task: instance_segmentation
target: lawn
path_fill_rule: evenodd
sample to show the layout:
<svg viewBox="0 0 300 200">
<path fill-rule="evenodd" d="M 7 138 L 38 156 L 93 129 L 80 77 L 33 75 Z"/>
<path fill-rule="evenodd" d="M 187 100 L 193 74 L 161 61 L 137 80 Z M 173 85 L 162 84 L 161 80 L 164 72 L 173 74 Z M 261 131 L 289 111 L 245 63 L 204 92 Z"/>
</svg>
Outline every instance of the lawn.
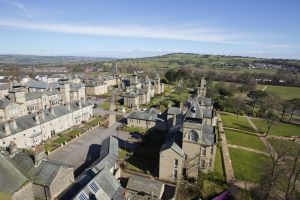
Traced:
<svg viewBox="0 0 300 200">
<path fill-rule="evenodd" d="M 147 131 L 146 130 L 142 128 L 134 127 L 124 126 L 122 129 L 122 130 L 127 131 L 131 133 L 145 134 Z"/>
<path fill-rule="evenodd" d="M 253 182 L 258 182 L 263 172 L 264 164 L 267 160 L 267 157 L 263 155 L 238 149 L 230 148 L 229 147 L 230 158 L 231 158 L 234 171 L 235 177 L 237 180 Z"/>
<path fill-rule="evenodd" d="M 267 151 L 266 147 L 265 146 L 262 142 L 258 136 L 247 134 L 236 131 L 229 130 L 225 130 L 226 138 L 228 143 L 234 145 L 236 145 L 245 147 L 259 150 L 263 151 Z"/>
<path fill-rule="evenodd" d="M 109 110 L 110 108 L 110 103 L 106 101 L 99 105 L 100 107 L 101 108 L 105 110 Z"/>
<path fill-rule="evenodd" d="M 223 166 L 222 153 L 221 149 L 222 148 L 218 147 L 216 153 L 215 161 L 214 170 L 217 174 L 225 180 L 225 175 Z"/>
<path fill-rule="evenodd" d="M 3 200 L 11 200 L 12 199 L 12 195 L 8 193 L 2 192 L 0 192 L 0 199 Z"/>
<path fill-rule="evenodd" d="M 254 131 L 249 123 L 246 118 L 242 116 L 236 117 L 236 115 L 227 113 L 222 113 L 221 116 L 224 127 L 229 127 L 238 129 L 247 131 L 251 131 L 254 132 Z"/>
<path fill-rule="evenodd" d="M 269 142 L 276 152 L 286 152 L 288 156 L 295 157 L 296 154 L 298 149 L 300 148 L 300 144 L 297 143 L 293 141 L 287 141 L 275 139 L 269 138 L 268 139 Z"/>
<path fill-rule="evenodd" d="M 265 90 L 265 91 L 278 94 L 282 99 L 289 99 L 296 98 L 300 98 L 300 87 L 292 87 L 282 86 L 268 85 L 268 86 Z M 267 85 L 262 85 L 262 89 L 263 88 Z"/>
<path fill-rule="evenodd" d="M 300 125 L 291 124 L 287 123 L 278 122 L 274 122 L 272 126 L 271 127 L 270 133 L 271 135 L 284 136 L 300 136 Z M 257 118 L 255 118 L 251 120 L 253 121 L 253 122 L 257 127 L 259 129 L 263 132 L 266 132 L 267 130 L 267 124 L 266 120 Z"/>
</svg>

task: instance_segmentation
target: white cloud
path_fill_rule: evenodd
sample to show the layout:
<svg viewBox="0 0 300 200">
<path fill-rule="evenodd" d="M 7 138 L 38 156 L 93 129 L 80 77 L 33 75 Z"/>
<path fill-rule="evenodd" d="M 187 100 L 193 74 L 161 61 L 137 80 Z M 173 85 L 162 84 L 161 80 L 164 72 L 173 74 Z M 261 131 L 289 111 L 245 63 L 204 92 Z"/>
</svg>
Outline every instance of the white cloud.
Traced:
<svg viewBox="0 0 300 200">
<path fill-rule="evenodd" d="M 87 26 L 76 25 L 62 24 L 37 23 L 16 21 L 0 21 L 0 26 L 19 28 L 26 29 L 42 31 L 46 31 L 67 33 L 76 34 L 106 36 L 129 37 L 146 38 L 169 39 L 191 41 L 211 42 L 222 43 L 236 43 L 236 39 L 237 40 L 242 37 L 242 35 L 235 33 L 214 28 L 206 27 L 199 27 L 175 26 L 165 27 L 159 26 L 155 27 L 149 26 Z"/>
<path fill-rule="evenodd" d="M 33 14 L 32 10 L 28 8 L 23 4 L 17 1 L 9 0 L 0 0 L 0 1 L 10 5 L 13 6 L 21 11 L 23 15 L 29 18 L 33 18 Z"/>
</svg>

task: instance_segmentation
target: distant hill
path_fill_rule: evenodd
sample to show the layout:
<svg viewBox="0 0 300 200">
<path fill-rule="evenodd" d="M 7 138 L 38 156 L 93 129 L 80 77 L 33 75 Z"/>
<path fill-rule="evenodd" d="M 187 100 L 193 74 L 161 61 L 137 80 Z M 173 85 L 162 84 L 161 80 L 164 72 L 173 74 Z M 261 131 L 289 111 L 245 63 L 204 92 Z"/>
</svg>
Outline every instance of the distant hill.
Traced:
<svg viewBox="0 0 300 200">
<path fill-rule="evenodd" d="M 100 61 L 113 60 L 113 58 L 103 57 L 90 57 L 70 56 L 46 56 L 26 55 L 0 55 L 0 63 L 4 63 L 25 64 L 62 64 L 66 63 L 83 62 L 89 62 Z"/>
</svg>

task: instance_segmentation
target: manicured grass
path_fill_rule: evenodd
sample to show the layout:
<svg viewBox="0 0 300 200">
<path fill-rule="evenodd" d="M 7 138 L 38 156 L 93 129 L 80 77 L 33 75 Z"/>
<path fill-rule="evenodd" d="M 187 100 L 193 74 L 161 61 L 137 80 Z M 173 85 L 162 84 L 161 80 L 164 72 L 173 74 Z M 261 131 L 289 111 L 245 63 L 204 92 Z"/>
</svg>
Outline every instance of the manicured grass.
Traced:
<svg viewBox="0 0 300 200">
<path fill-rule="evenodd" d="M 126 157 L 128 153 L 128 152 L 122 149 L 119 149 L 119 158 L 120 160 L 124 160 Z"/>
<path fill-rule="evenodd" d="M 258 136 L 247 134 L 236 131 L 229 130 L 225 130 L 226 137 L 227 141 L 229 144 L 241 146 L 249 148 L 256 149 L 262 151 L 267 151 L 266 147 L 265 146 L 262 142 Z"/>
<path fill-rule="evenodd" d="M 279 153 L 280 152 L 286 152 L 288 156 L 295 157 L 295 156 L 297 152 L 300 148 L 300 144 L 297 143 L 293 141 L 288 141 L 280 140 L 276 139 L 268 138 L 268 140 L 271 145 L 275 151 Z"/>
<path fill-rule="evenodd" d="M 229 148 L 230 158 L 231 158 L 234 171 L 235 177 L 237 180 L 253 182 L 258 182 L 263 172 L 264 165 L 267 161 L 267 157 L 263 155 L 251 152 L 245 151 L 239 149 Z"/>
<path fill-rule="evenodd" d="M 123 129 L 125 131 L 129 131 L 127 132 L 134 133 L 145 134 L 146 132 L 146 130 L 142 128 L 134 127 L 124 126 Z"/>
<path fill-rule="evenodd" d="M 60 144 L 66 141 L 66 138 L 62 136 L 60 136 L 55 139 L 51 141 L 54 143 Z"/>
<path fill-rule="evenodd" d="M 282 136 L 300 136 L 300 125 L 291 124 L 287 123 L 277 122 L 276 120 L 271 127 L 269 134 L 273 135 Z M 253 121 L 253 122 L 257 127 L 259 129 L 263 132 L 266 132 L 267 130 L 267 121 L 263 119 L 256 118 L 251 120 Z"/>
<path fill-rule="evenodd" d="M 215 161 L 214 170 L 217 174 L 225 180 L 225 175 L 223 165 L 222 154 L 221 149 L 222 148 L 218 147 L 216 153 Z"/>
<path fill-rule="evenodd" d="M 242 116 L 236 117 L 236 115 L 227 113 L 222 113 L 221 116 L 223 124 L 225 127 L 229 127 L 243 130 L 250 131 L 254 132 L 254 131 L 249 123 L 246 118 Z"/>
<path fill-rule="evenodd" d="M 300 87 L 293 87 L 281 86 L 269 85 L 268 86 L 265 90 L 265 91 L 277 94 L 283 99 L 289 99 L 296 98 L 300 98 Z M 262 88 L 263 88 L 268 85 L 263 85 L 262 84 Z"/>
<path fill-rule="evenodd" d="M 104 109 L 105 110 L 109 110 L 110 108 L 110 103 L 106 101 L 104 102 L 101 104 L 100 103 L 100 108 Z"/>
</svg>

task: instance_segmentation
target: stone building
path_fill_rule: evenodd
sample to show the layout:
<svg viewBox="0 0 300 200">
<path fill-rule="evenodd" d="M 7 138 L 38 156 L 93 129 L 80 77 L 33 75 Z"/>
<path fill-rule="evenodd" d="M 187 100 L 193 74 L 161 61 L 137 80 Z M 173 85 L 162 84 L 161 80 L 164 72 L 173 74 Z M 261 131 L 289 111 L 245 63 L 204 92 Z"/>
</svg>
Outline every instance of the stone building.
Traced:
<svg viewBox="0 0 300 200">
<path fill-rule="evenodd" d="M 94 82 L 89 82 L 87 83 L 85 88 L 86 90 L 86 95 L 92 96 L 99 95 L 107 94 L 108 92 L 108 84 L 104 82 L 101 81 L 97 82 L 92 81 Z"/>
<path fill-rule="evenodd" d="M 215 128 L 217 119 L 216 121 L 215 113 L 213 109 L 213 103 L 211 99 L 206 97 L 206 82 L 203 77 L 200 85 L 197 89 L 197 95 L 195 96 L 186 103 L 187 109 L 186 113 L 183 109 L 171 107 L 167 113 L 167 119 L 169 131 L 168 136 L 160 152 L 159 178 L 175 181 L 183 176 L 193 177 L 197 178 L 199 172 L 204 172 L 213 171 L 214 166 L 216 150 L 217 136 Z"/>
<path fill-rule="evenodd" d="M 20 148 L 24 148 L 31 147 L 35 146 L 48 139 L 60 132 L 64 131 L 72 127 L 72 126 L 81 124 L 83 121 L 87 121 L 93 114 L 93 110 L 92 105 L 80 101 L 76 101 L 65 105 L 60 105 L 54 106 L 42 111 L 14 118 L 8 121 L 0 123 L 0 146 L 7 147 L 12 140 Z"/>
<path fill-rule="evenodd" d="M 74 172 L 73 168 L 57 162 L 45 159 L 45 153 L 42 151 L 34 155 L 34 158 L 32 158 L 28 155 L 23 153 L 19 153 L 14 144 L 11 144 L 9 148 L 9 153 L 5 153 L 6 156 L 0 154 L 0 167 L 9 167 L 9 169 L 6 168 L 7 173 L 1 173 L 4 171 L 1 171 L 0 180 L 0 184 L 5 186 L 0 188 L 0 191 L 4 189 L 9 191 L 12 195 L 13 199 L 23 199 L 27 200 L 42 199 L 46 200 L 51 199 L 56 199 L 57 196 L 74 182 Z M 2 179 L 2 176 L 9 176 L 14 172 L 13 180 Z M 12 181 L 11 185 L 6 185 L 10 182 L 3 183 L 3 181 Z"/>
<path fill-rule="evenodd" d="M 160 94 L 164 92 L 164 84 L 160 83 L 160 78 L 158 73 L 155 78 L 152 82 L 147 75 L 144 80 L 141 80 L 138 76 L 138 75 L 135 70 L 133 74 L 130 79 L 123 79 L 121 83 L 119 84 L 119 88 L 118 95 L 123 99 L 124 105 L 130 108 L 139 108 L 140 105 L 145 105 L 149 103 L 152 96 L 153 98 L 155 94 Z"/>
<path fill-rule="evenodd" d="M 85 199 L 106 200 L 128 200 L 128 195 L 127 191 L 123 188 L 117 179 L 120 178 L 120 172 L 118 160 L 119 160 L 119 152 L 118 139 L 112 136 L 104 139 L 101 145 L 101 149 L 99 161 L 94 165 L 86 170 L 83 174 L 79 176 L 75 183 L 68 189 L 60 199 L 68 199 L 81 200 Z"/>
<path fill-rule="evenodd" d="M 130 127 L 134 127 L 146 129 L 156 128 L 162 130 L 166 130 L 167 128 L 165 121 L 162 116 L 160 116 L 157 110 L 153 108 L 149 109 L 145 110 L 147 111 L 137 111 L 130 114 L 127 118 L 127 125 Z"/>
</svg>

